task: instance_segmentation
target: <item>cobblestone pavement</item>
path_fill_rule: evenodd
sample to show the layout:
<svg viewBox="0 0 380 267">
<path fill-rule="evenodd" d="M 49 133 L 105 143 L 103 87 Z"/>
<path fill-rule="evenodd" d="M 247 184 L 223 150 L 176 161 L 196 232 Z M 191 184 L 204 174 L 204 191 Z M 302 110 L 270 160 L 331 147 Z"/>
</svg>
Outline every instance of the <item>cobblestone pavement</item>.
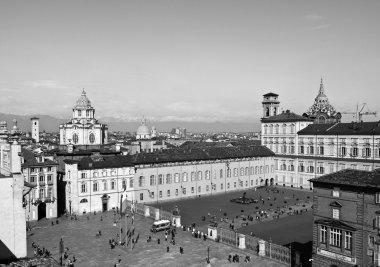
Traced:
<svg viewBox="0 0 380 267">
<path fill-rule="evenodd" d="M 32 241 L 37 243 L 40 247 L 44 247 L 50 251 L 55 259 L 59 260 L 59 242 L 61 237 L 64 242 L 64 246 L 70 258 L 76 257 L 75 266 L 114 266 L 120 257 L 120 266 L 206 266 L 207 250 L 209 246 L 211 266 L 259 266 L 264 267 L 271 266 L 276 267 L 285 265 L 259 257 L 247 250 L 242 250 L 209 240 L 196 239 L 192 237 L 190 233 L 177 229 L 176 245 L 169 244 L 170 235 L 167 242 L 163 232 L 152 234 L 149 230 L 153 220 L 139 215 L 134 215 L 135 238 L 139 235 L 138 241 L 132 250 L 130 246 L 117 246 L 113 249 L 110 248 L 109 239 L 116 238 L 120 230 L 119 224 L 113 225 L 115 215 L 111 212 L 89 215 L 87 220 L 87 215 L 79 216 L 77 221 L 69 218 L 59 218 L 59 224 L 52 225 L 50 220 L 42 220 L 32 224 L 32 230 L 28 232 L 28 257 L 33 257 Z M 229 263 L 227 259 L 229 254 L 234 255 L 236 252 L 240 257 L 240 263 Z M 247 254 L 252 258 L 250 264 L 244 263 L 244 259 Z M 130 216 L 127 220 L 128 230 L 131 225 Z M 147 242 L 147 236 L 152 235 L 152 242 Z M 99 230 L 103 233 L 100 237 L 95 236 Z M 184 250 L 184 254 L 178 253 L 181 246 Z M 121 225 L 125 225 L 124 218 Z M 160 245 L 156 240 L 160 239 Z M 166 251 L 169 246 L 169 252 Z"/>
</svg>

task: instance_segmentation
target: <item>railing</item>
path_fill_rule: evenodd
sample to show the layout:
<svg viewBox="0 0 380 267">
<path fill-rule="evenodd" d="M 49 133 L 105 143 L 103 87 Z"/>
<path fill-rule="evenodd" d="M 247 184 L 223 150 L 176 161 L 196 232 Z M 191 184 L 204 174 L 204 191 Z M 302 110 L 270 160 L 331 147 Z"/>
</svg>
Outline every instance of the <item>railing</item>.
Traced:
<svg viewBox="0 0 380 267">
<path fill-rule="evenodd" d="M 291 250 L 287 247 L 286 247 L 269 242 L 266 241 L 265 244 L 265 255 L 271 259 L 284 263 L 291 264 Z"/>
<path fill-rule="evenodd" d="M 265 243 L 265 253 L 260 255 L 268 258 L 285 264 L 289 266 L 291 265 L 291 248 L 275 244 L 269 241 L 265 241 L 257 237 L 245 235 L 245 247 L 255 253 L 259 254 L 260 247 L 260 243 Z M 218 236 L 217 241 L 233 246 L 238 247 L 239 245 L 239 236 L 240 234 L 234 231 L 219 227 L 217 228 Z"/>
</svg>

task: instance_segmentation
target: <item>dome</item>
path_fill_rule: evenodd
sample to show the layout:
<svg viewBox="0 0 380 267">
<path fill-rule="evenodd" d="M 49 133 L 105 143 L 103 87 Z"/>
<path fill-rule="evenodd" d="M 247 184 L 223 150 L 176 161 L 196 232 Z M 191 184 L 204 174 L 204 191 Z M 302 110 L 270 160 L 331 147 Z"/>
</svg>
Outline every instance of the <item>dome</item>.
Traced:
<svg viewBox="0 0 380 267">
<path fill-rule="evenodd" d="M 83 90 L 82 93 L 80 97 L 76 102 L 75 108 L 91 108 L 91 101 L 87 98 L 86 93 L 83 88 Z"/>
<path fill-rule="evenodd" d="M 146 122 L 144 117 L 143 119 L 140 126 L 137 128 L 136 135 L 137 137 L 143 139 L 148 137 L 149 135 L 150 137 L 150 131 L 148 127 L 146 126 Z"/>
</svg>

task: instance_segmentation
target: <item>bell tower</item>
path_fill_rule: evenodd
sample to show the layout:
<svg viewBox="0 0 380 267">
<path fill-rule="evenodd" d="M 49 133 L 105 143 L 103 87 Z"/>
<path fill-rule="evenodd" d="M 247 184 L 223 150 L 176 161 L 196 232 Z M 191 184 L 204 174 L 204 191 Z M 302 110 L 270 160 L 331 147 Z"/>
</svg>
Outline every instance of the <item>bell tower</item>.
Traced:
<svg viewBox="0 0 380 267">
<path fill-rule="evenodd" d="M 263 118 L 269 118 L 267 117 L 275 116 L 279 114 L 279 105 L 280 103 L 278 99 L 278 94 L 273 93 L 269 92 L 271 93 L 264 94 L 263 97 L 262 106 L 263 104 Z"/>
</svg>

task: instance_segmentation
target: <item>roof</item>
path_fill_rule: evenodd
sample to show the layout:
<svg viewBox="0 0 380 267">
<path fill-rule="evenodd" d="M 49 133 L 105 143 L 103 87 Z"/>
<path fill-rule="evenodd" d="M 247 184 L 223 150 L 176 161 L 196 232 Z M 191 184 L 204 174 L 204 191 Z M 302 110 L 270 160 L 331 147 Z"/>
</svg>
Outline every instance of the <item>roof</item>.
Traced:
<svg viewBox="0 0 380 267">
<path fill-rule="evenodd" d="M 68 160 L 70 159 L 63 160 L 67 164 L 78 164 L 78 170 L 93 169 L 111 168 L 130 167 L 143 164 L 154 164 L 174 162 L 197 161 L 224 159 L 229 159 L 251 157 L 272 157 L 276 155 L 271 150 L 264 146 L 247 146 L 245 147 L 223 147 L 183 148 L 179 148 L 153 152 L 155 153 L 141 153 L 133 155 L 100 157 L 102 156 L 94 157 L 85 157 L 79 160 Z"/>
<path fill-rule="evenodd" d="M 264 97 L 267 96 L 277 96 L 279 95 L 271 92 L 268 93 L 263 95 Z"/>
<path fill-rule="evenodd" d="M 231 147 L 201 147 L 181 148 L 159 151 L 155 153 L 150 153 L 148 154 L 142 153 L 134 155 L 134 164 L 151 164 L 158 163 L 175 162 L 194 161 L 198 161 L 224 159 L 229 159 L 249 157 L 271 157 L 276 156 L 271 150 L 264 146 L 235 146 Z"/>
<path fill-rule="evenodd" d="M 322 184 L 337 185 L 335 186 L 344 185 L 364 188 L 380 188 L 380 169 L 376 169 L 372 171 L 357 170 L 351 169 L 346 169 L 333 173 L 321 176 L 317 178 L 310 179 L 314 186 L 317 186 Z"/>
<path fill-rule="evenodd" d="M 347 123 L 325 124 L 313 124 L 309 125 L 303 129 L 298 132 L 299 135 L 380 135 L 380 122 L 361 122 L 357 123 L 353 122 L 351 123 Z"/>
<path fill-rule="evenodd" d="M 98 169 L 109 168 L 131 167 L 134 166 L 132 161 L 132 157 L 130 156 L 111 156 L 107 157 L 103 157 L 105 158 L 99 157 L 100 158 L 85 157 L 77 161 L 73 160 L 66 160 L 63 162 L 70 164 L 78 163 L 78 170 Z"/>
<path fill-rule="evenodd" d="M 325 219 L 320 219 L 315 221 L 316 224 L 320 224 L 328 226 L 335 228 L 338 228 L 352 231 L 356 231 L 357 229 L 347 224 L 337 220 Z"/>
<path fill-rule="evenodd" d="M 287 111 L 277 115 L 264 118 L 261 119 L 261 122 L 268 123 L 272 122 L 277 123 L 284 122 L 288 122 L 307 121 L 313 121 L 313 120 L 307 117 L 302 116 L 294 113 L 287 110 Z"/>
<path fill-rule="evenodd" d="M 44 161 L 42 162 L 38 162 L 34 153 L 26 149 L 22 148 L 21 154 L 24 159 L 24 164 L 23 162 L 22 167 L 34 167 L 47 166 L 58 165 L 58 163 L 48 159 L 44 159 Z"/>
</svg>

